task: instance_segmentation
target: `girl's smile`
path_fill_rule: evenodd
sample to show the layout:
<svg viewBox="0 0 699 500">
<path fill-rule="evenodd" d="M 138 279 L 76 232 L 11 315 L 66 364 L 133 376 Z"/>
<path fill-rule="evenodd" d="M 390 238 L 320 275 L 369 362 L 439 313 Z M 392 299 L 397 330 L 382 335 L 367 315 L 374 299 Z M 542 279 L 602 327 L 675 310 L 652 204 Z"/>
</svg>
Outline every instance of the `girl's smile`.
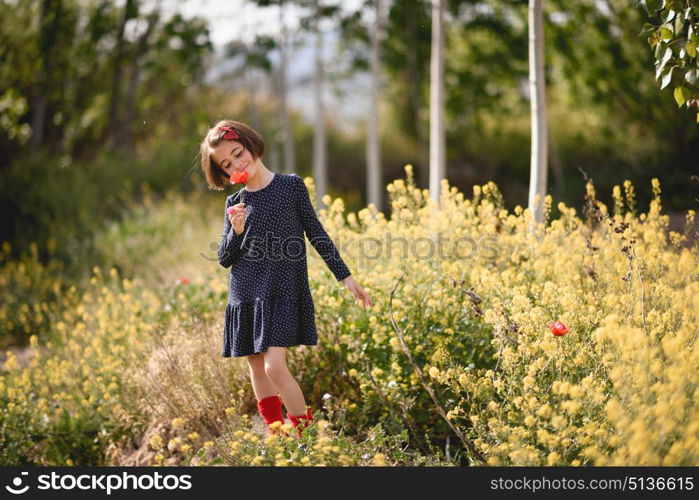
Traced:
<svg viewBox="0 0 699 500">
<path fill-rule="evenodd" d="M 222 140 L 216 147 L 211 148 L 211 157 L 226 175 L 230 178 L 234 172 L 247 172 L 248 178 L 246 185 L 246 190 L 253 191 L 261 188 L 268 184 L 273 175 L 264 165 L 259 157 L 255 159 L 251 152 L 247 149 L 239 142 L 235 140 Z"/>
<path fill-rule="evenodd" d="M 252 178 L 255 174 L 254 169 L 250 168 L 255 162 L 250 152 L 237 141 L 223 140 L 217 147 L 212 149 L 212 156 L 214 160 L 229 177 L 235 172 L 240 172 L 247 171 Z"/>
</svg>

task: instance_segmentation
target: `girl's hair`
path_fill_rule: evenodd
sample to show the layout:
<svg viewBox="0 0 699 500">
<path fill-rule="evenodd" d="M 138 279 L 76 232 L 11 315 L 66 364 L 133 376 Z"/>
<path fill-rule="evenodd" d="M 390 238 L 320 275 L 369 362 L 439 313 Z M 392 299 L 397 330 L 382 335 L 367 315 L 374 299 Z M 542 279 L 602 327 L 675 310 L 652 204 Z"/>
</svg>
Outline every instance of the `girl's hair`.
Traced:
<svg viewBox="0 0 699 500">
<path fill-rule="evenodd" d="M 220 144 L 226 131 L 217 129 L 222 126 L 233 127 L 240 138 L 234 139 L 241 144 L 244 148 L 250 152 L 254 159 L 260 158 L 264 155 L 265 144 L 260 134 L 244 123 L 232 120 L 221 120 L 210 128 L 200 145 L 199 157 L 200 159 L 200 165 L 209 188 L 215 190 L 223 190 L 229 181 L 229 177 L 213 159 L 211 156 L 211 150 Z"/>
</svg>

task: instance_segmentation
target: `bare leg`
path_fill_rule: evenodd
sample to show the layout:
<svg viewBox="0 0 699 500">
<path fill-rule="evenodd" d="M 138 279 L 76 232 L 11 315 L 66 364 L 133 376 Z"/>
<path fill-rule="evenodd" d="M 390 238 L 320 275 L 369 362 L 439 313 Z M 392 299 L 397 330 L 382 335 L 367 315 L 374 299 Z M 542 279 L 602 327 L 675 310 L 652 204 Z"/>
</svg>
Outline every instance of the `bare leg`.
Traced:
<svg viewBox="0 0 699 500">
<path fill-rule="evenodd" d="M 264 369 L 268 379 L 278 388 L 281 398 L 288 413 L 295 416 L 306 414 L 306 403 L 302 392 L 298 384 L 289 371 L 286 362 L 286 353 L 287 349 L 284 347 L 269 347 L 264 354 Z"/>
<path fill-rule="evenodd" d="M 269 379 L 265 371 L 265 363 L 263 353 L 251 355 L 246 357 L 248 361 L 250 369 L 250 375 L 254 393 L 258 401 L 270 396 L 277 395 L 278 390 L 274 383 Z"/>
</svg>

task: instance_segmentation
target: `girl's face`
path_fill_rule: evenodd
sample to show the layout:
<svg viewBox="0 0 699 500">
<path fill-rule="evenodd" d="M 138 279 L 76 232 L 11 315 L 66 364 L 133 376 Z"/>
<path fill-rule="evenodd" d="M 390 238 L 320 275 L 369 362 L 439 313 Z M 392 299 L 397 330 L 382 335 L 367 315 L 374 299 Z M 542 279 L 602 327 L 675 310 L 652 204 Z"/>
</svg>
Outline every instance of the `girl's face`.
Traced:
<svg viewBox="0 0 699 500">
<path fill-rule="evenodd" d="M 247 172 L 249 180 L 257 175 L 258 167 L 258 159 L 253 158 L 252 154 L 240 143 L 234 140 L 222 140 L 217 147 L 211 149 L 211 157 L 222 169 L 229 177 L 235 172 Z"/>
</svg>

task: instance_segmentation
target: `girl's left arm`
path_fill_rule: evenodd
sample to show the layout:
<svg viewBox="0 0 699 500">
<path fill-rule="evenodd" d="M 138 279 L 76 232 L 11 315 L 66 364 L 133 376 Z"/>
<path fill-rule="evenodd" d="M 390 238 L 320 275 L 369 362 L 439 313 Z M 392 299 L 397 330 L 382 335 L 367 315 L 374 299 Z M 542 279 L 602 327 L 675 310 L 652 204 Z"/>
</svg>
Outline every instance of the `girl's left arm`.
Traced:
<svg viewBox="0 0 699 500">
<path fill-rule="evenodd" d="M 335 245 L 330 238 L 319 220 L 311 203 L 308 191 L 302 178 L 298 176 L 294 176 L 295 184 L 295 193 L 296 207 L 304 230 L 309 240 L 318 253 L 324 260 L 326 264 L 335 277 L 338 282 L 346 279 L 351 273 L 340 255 Z"/>
<path fill-rule="evenodd" d="M 357 283 L 342 259 L 337 249 L 320 222 L 311 203 L 308 191 L 302 178 L 296 176 L 296 191 L 297 209 L 302 222 L 303 228 L 311 243 L 324 260 L 336 279 L 342 282 L 352 293 L 355 297 L 355 302 L 362 302 L 363 307 L 367 308 L 373 305 L 368 293 Z"/>
</svg>

